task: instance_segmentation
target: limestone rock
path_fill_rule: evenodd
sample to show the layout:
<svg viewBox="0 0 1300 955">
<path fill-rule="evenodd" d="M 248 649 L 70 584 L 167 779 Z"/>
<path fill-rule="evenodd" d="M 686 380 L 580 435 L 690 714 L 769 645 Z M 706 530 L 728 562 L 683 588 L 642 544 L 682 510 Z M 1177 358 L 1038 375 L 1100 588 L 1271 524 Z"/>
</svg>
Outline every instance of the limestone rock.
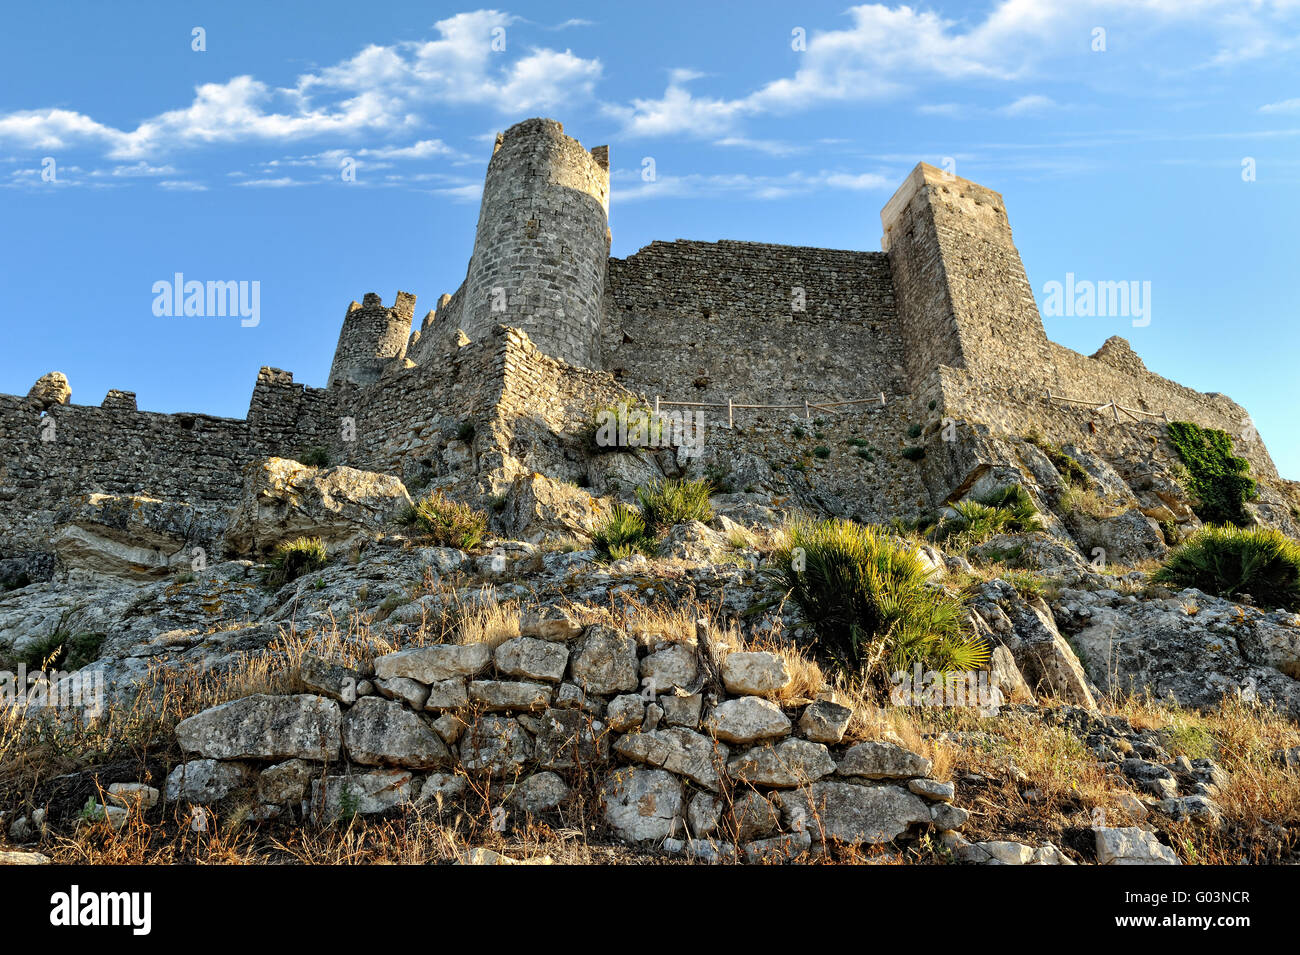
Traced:
<svg viewBox="0 0 1300 955">
<path fill-rule="evenodd" d="M 698 671 L 698 665 L 695 653 L 691 647 L 681 644 L 675 644 L 667 648 L 650 654 L 641 661 L 640 672 L 643 685 L 653 687 L 655 693 L 663 693 L 676 687 L 687 688 L 695 682 Z"/>
<path fill-rule="evenodd" d="M 931 760 L 888 741 L 867 741 L 852 746 L 845 754 L 838 766 L 838 773 L 843 776 L 856 776 L 871 779 L 901 779 L 927 776 L 932 768 Z"/>
<path fill-rule="evenodd" d="M 536 543 L 551 539 L 571 539 L 576 536 L 589 537 L 609 510 L 608 505 L 580 488 L 533 472 L 516 478 L 506 492 L 505 506 L 501 513 L 501 522 L 510 538 Z"/>
<path fill-rule="evenodd" d="M 319 694 L 344 703 L 350 703 L 356 700 L 356 686 L 362 679 L 361 673 L 340 661 L 327 658 L 315 653 L 307 652 L 301 658 L 298 675 L 299 681 L 310 692 Z"/>
<path fill-rule="evenodd" d="M 549 706 L 551 698 L 551 688 L 541 684 L 521 681 L 492 681 L 484 680 L 471 682 L 468 687 L 469 700 L 489 711 L 521 711 L 540 712 Z"/>
<path fill-rule="evenodd" d="M 213 707 L 176 724 L 176 737 L 183 751 L 217 759 L 240 759 L 249 758 L 278 759 L 299 758 L 322 761 L 338 759 L 341 741 L 341 715 L 337 702 L 317 696 L 303 694 L 291 696 L 254 695 Z"/>
<path fill-rule="evenodd" d="M 262 803 L 276 805 L 296 805 L 305 799 L 312 779 L 319 773 L 321 767 L 300 759 L 293 759 L 272 766 L 262 771 L 257 782 L 258 798 Z"/>
<path fill-rule="evenodd" d="M 633 638 L 605 625 L 598 624 L 589 627 L 575 648 L 571 658 L 570 667 L 571 680 L 588 693 L 603 695 L 630 692 L 639 687 L 636 643 Z"/>
<path fill-rule="evenodd" d="M 852 717 L 852 710 L 848 707 L 826 700 L 818 700 L 807 706 L 800 717 L 798 728 L 801 735 L 813 742 L 828 744 L 837 744 L 841 742 Z"/>
<path fill-rule="evenodd" d="M 209 544 L 217 536 L 217 525 L 189 503 L 163 500 L 143 495 L 116 495 L 93 493 L 75 497 L 55 517 L 57 527 L 51 541 L 63 567 L 129 580 L 155 579 L 165 577 L 182 568 L 189 570 L 192 547 L 202 542 Z"/>
<path fill-rule="evenodd" d="M 683 788 L 680 779 L 671 773 L 660 769 L 633 769 L 617 769 L 606 778 L 602 787 L 605 820 L 625 839 L 634 842 L 664 839 L 675 834 L 679 827 L 683 800 Z"/>
<path fill-rule="evenodd" d="M 544 771 L 530 776 L 520 781 L 511 791 L 506 800 L 508 804 L 525 812 L 535 813 L 555 808 L 567 798 L 570 790 L 563 779 L 554 772 Z"/>
<path fill-rule="evenodd" d="M 568 662 L 568 650 L 563 644 L 542 639 L 521 636 L 507 641 L 497 648 L 494 655 L 497 669 L 507 675 L 551 682 L 562 681 Z"/>
<path fill-rule="evenodd" d="M 250 784 L 255 774 L 247 765 L 237 762 L 224 762 L 213 759 L 197 759 L 176 766 L 168 776 L 165 786 L 166 797 L 169 802 L 184 801 L 195 803 L 211 803 L 220 801 L 234 791 Z"/>
<path fill-rule="evenodd" d="M 465 644 L 443 644 L 413 648 L 378 657 L 374 662 L 376 676 L 382 679 L 405 677 L 426 684 L 433 684 L 459 677 L 474 676 L 487 667 L 491 659 L 491 651 L 487 644 L 481 643 Z"/>
<path fill-rule="evenodd" d="M 606 721 L 610 729 L 615 732 L 624 732 L 640 725 L 644 719 L 645 711 L 645 702 L 638 694 L 625 694 L 614 697 L 606 707 Z"/>
<path fill-rule="evenodd" d="M 360 774 L 329 776 L 313 785 L 312 814 L 318 823 L 326 823 L 356 814 L 364 815 L 378 813 L 413 801 L 420 782 L 408 770 L 386 769 Z"/>
<path fill-rule="evenodd" d="M 784 821 L 788 829 L 808 832 L 816 840 L 833 840 L 854 844 L 877 844 L 890 841 L 905 832 L 910 825 L 931 823 L 930 809 L 920 798 L 895 785 L 863 785 L 835 780 L 816 782 L 809 787 L 778 793 Z"/>
<path fill-rule="evenodd" d="M 825 745 L 791 737 L 774 745 L 757 746 L 733 758 L 728 765 L 728 771 L 737 780 L 754 785 L 777 787 L 792 787 L 815 782 L 835 771 L 836 765 Z"/>
<path fill-rule="evenodd" d="M 445 742 L 426 721 L 397 702 L 376 697 L 365 697 L 350 708 L 343 720 L 342 733 L 344 746 L 352 761 L 365 765 L 384 765 L 418 769 L 438 768 L 450 764 L 451 758 Z"/>
<path fill-rule="evenodd" d="M 231 513 L 223 541 L 231 553 L 253 555 L 269 553 L 280 542 L 303 536 L 320 538 L 331 552 L 379 534 L 412 501 L 401 481 L 392 476 L 345 467 L 312 468 L 290 459 L 272 457 L 252 462 L 247 469 L 242 497 Z"/>
<path fill-rule="evenodd" d="M 423 709 L 430 697 L 431 691 L 429 687 L 414 680 L 402 677 L 395 677 L 388 679 L 375 679 L 374 685 L 381 695 L 388 699 L 404 703 L 411 708 L 416 710 Z M 460 686 L 463 695 L 464 687 L 463 681 L 453 681 Z"/>
<path fill-rule="evenodd" d="M 581 765 L 586 766 L 607 759 L 609 750 L 609 736 L 599 721 L 580 710 L 552 708 L 540 716 L 536 745 L 536 758 L 541 766 L 548 769 L 566 769 Z"/>
<path fill-rule="evenodd" d="M 1173 850 L 1161 844 L 1154 834 L 1136 827 L 1116 828 L 1094 827 L 1097 857 L 1099 865 L 1177 865 L 1181 864 Z"/>
<path fill-rule="evenodd" d="M 728 654 L 721 666 L 722 679 L 728 692 L 739 695 L 750 695 L 764 697 L 776 697 L 793 682 L 786 663 L 780 655 L 764 651 L 754 652 L 735 652 Z"/>
<path fill-rule="evenodd" d="M 485 772 L 494 776 L 518 775 L 524 766 L 533 757 L 533 741 L 517 719 L 498 715 L 487 715 L 470 725 L 463 734 L 460 741 L 460 758 L 465 769 L 474 772 Z"/>
<path fill-rule="evenodd" d="M 908 784 L 908 790 L 925 799 L 936 802 L 951 802 L 955 797 L 955 784 L 929 779 L 919 778 L 910 780 Z"/>
<path fill-rule="evenodd" d="M 749 696 L 726 701 L 715 708 L 705 721 L 707 729 L 716 737 L 728 742 L 745 743 L 787 735 L 791 729 L 791 722 L 774 703 L 758 697 Z"/>
<path fill-rule="evenodd" d="M 647 763 L 685 776 L 706 789 L 716 791 L 719 787 L 719 771 L 725 764 L 728 753 L 727 747 L 691 730 L 680 728 L 671 728 L 642 733 L 629 733 L 620 738 L 614 745 L 615 751 L 629 759 Z"/>
</svg>

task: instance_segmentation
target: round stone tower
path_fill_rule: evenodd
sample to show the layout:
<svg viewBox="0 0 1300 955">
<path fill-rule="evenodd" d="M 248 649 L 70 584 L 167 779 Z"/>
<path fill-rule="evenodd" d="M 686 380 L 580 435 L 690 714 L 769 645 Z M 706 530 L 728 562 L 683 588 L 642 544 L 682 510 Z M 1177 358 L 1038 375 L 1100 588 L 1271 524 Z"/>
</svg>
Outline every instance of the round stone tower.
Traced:
<svg viewBox="0 0 1300 955">
<path fill-rule="evenodd" d="M 607 146 L 587 150 L 564 133 L 561 123 L 547 119 L 528 119 L 499 135 L 487 172 L 474 246 L 466 281 L 461 327 L 471 340 L 481 339 L 497 324 L 522 328 L 543 352 L 576 365 L 599 368 L 599 333 L 610 236 L 608 225 L 609 171 Z"/>
<path fill-rule="evenodd" d="M 346 383 L 365 385 L 377 381 L 388 364 L 394 360 L 404 358 L 411 329 L 416 299 L 416 295 L 398 291 L 394 307 L 386 308 L 377 293 L 367 293 L 362 304 L 351 302 L 345 317 L 330 372 L 328 386 L 334 388 Z"/>
</svg>

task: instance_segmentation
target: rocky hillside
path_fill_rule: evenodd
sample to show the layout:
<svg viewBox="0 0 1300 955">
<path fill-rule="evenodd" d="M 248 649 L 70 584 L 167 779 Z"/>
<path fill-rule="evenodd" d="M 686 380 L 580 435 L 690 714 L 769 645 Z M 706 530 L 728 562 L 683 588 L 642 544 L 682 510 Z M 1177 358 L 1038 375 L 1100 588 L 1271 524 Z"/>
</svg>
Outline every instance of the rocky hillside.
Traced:
<svg viewBox="0 0 1300 955">
<path fill-rule="evenodd" d="M 396 477 L 270 458 L 249 469 L 244 499 L 222 527 L 225 555 L 199 553 L 164 577 L 142 553 L 185 514 L 149 498 L 91 496 L 66 514 L 57 570 L 45 580 L 13 579 L 0 600 L 0 669 L 58 670 L 55 683 L 31 688 L 0 721 L 0 833 L 12 861 L 422 861 L 857 862 L 992 864 L 1089 864 L 1295 861 L 1300 823 L 1300 615 L 1239 590 L 1228 598 L 1156 580 L 1161 561 L 1199 529 L 1198 499 L 1168 470 L 1125 477 L 1102 458 L 1020 440 L 1014 458 L 978 470 L 942 515 L 893 527 L 885 536 L 925 565 L 929 587 L 962 608 L 962 629 L 988 650 L 970 677 L 973 699 L 900 699 L 858 679 L 826 653 L 822 625 L 779 585 L 789 519 L 810 503 L 755 480 L 709 497 L 696 517 L 664 524 L 628 547 L 610 546 L 610 524 L 663 469 L 635 452 L 600 456 L 601 486 L 583 488 L 534 473 L 515 480 L 508 494 L 482 496 L 448 480 L 412 494 Z"/>
</svg>

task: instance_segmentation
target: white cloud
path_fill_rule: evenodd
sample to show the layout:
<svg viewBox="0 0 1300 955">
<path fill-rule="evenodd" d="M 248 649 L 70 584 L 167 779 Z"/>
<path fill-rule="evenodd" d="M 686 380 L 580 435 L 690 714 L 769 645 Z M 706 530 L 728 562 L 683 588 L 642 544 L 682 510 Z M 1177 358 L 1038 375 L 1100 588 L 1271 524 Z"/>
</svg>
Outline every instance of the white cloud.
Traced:
<svg viewBox="0 0 1300 955">
<path fill-rule="evenodd" d="M 322 137 L 393 136 L 426 123 L 425 115 L 432 106 L 483 107 L 507 114 L 552 109 L 590 95 L 603 70 L 599 60 L 582 58 L 567 50 L 532 48 L 516 54 L 510 26 L 516 19 L 494 10 L 459 14 L 436 23 L 436 40 L 369 46 L 342 63 L 300 75 L 291 87 L 274 87 L 249 75 L 199 85 L 190 104 L 143 120 L 133 129 L 116 129 L 77 111 L 62 109 L 36 109 L 0 114 L 0 140 L 33 150 L 54 150 L 83 145 L 100 148 L 112 159 L 140 159 L 178 148 L 251 141 L 282 142 Z M 458 155 L 438 140 L 420 140 L 403 159 Z M 492 50 L 494 29 L 506 29 L 506 52 Z"/>
<path fill-rule="evenodd" d="M 184 180 L 164 180 L 157 183 L 160 188 L 171 191 L 207 191 L 208 187 L 200 183 Z"/>
<path fill-rule="evenodd" d="M 1000 114 L 1008 116 L 1016 116 L 1037 115 L 1052 111 L 1060 108 L 1058 104 L 1049 97 L 1039 94 L 1029 94 L 1021 97 L 997 110 Z"/>
<path fill-rule="evenodd" d="M 831 104 L 888 100 L 922 86 L 959 83 L 1004 84 L 1034 76 L 1044 62 L 1056 68 L 1068 55 L 1092 56 L 1089 45 L 1092 27 L 1104 22 L 1112 32 L 1124 28 L 1130 43 L 1170 27 L 1197 32 L 1207 58 L 1200 66 L 1224 66 L 1245 60 L 1277 55 L 1293 48 L 1300 5 L 1293 0 L 1252 0 L 1247 11 L 1236 0 L 999 0 L 982 19 L 956 20 L 906 5 L 865 4 L 849 8 L 846 28 L 810 32 L 796 71 L 733 99 L 696 96 L 686 86 L 701 75 L 688 70 L 673 70 L 663 95 L 607 108 L 630 135 L 655 136 L 687 135 L 717 139 L 743 136 L 742 121 L 760 115 L 793 113 Z M 1046 97 L 1027 96 L 1003 109 L 1006 115 L 1022 115 L 1052 107 Z M 947 102 L 918 108 L 929 114 L 959 113 L 961 108 Z"/>
<path fill-rule="evenodd" d="M 1261 113 L 1279 113 L 1300 112 L 1300 98 L 1294 98 L 1278 102 L 1264 105 L 1258 108 Z"/>
</svg>

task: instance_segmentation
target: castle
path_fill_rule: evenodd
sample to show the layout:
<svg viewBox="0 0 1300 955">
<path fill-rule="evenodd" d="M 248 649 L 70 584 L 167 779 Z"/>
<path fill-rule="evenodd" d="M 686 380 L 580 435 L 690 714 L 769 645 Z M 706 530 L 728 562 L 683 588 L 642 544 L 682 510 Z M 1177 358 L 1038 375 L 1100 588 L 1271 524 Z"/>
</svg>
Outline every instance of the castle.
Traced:
<svg viewBox="0 0 1300 955">
<path fill-rule="evenodd" d="M 141 412 L 130 392 L 112 391 L 99 407 L 72 404 L 37 387 L 27 396 L 0 396 L 0 559 L 50 553 L 53 529 L 67 522 L 70 503 L 88 495 L 144 495 L 185 505 L 186 540 L 212 540 L 242 487 L 242 470 L 253 460 L 325 447 L 334 462 L 399 475 L 468 480 L 482 494 L 499 495 L 537 471 L 586 484 L 588 474 L 570 436 L 592 406 L 630 396 L 713 405 L 708 446 L 741 472 L 781 471 L 779 454 L 762 450 L 764 429 L 781 429 L 804 402 L 834 430 L 851 417 L 852 440 L 881 451 L 876 469 L 809 490 L 810 499 L 866 519 L 884 519 L 948 500 L 988 454 L 986 436 L 1037 431 L 1114 456 L 1150 455 L 1166 417 L 1226 430 L 1263 480 L 1277 473 L 1243 409 L 1222 395 L 1196 392 L 1149 372 L 1123 339 L 1113 338 L 1089 357 L 1048 340 L 999 193 L 920 163 L 884 207 L 882 251 L 843 251 L 742 242 L 656 241 L 625 259 L 610 258 L 608 148 L 585 149 L 551 119 L 529 119 L 496 137 L 465 281 L 413 329 L 416 297 L 401 291 L 390 308 L 374 293 L 348 307 L 325 389 L 298 385 L 288 371 L 260 369 L 246 419 Z M 1064 395 L 1148 412 L 1134 421 L 1095 415 L 1049 396 Z M 928 445 L 932 452 L 917 465 L 896 460 L 900 447 Z M 785 407 L 750 411 L 728 429 L 727 403 Z M 938 441 L 944 420 L 966 428 L 961 441 Z M 173 543 L 160 542 L 162 566 Z"/>
</svg>

